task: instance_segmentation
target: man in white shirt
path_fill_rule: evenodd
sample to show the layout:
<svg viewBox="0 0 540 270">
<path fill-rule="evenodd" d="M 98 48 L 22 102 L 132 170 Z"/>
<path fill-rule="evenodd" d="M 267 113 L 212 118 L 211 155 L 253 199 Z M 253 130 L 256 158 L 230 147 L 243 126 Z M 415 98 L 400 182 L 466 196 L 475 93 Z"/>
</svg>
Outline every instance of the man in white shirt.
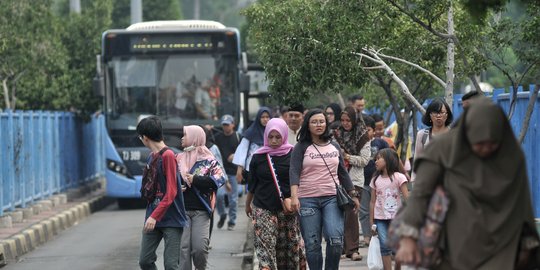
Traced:
<svg viewBox="0 0 540 270">
<path fill-rule="evenodd" d="M 288 139 L 288 143 L 294 146 L 297 142 L 297 135 L 299 131 L 303 121 L 304 110 L 304 106 L 301 104 L 297 104 L 290 107 L 287 113 L 286 123 L 287 123 L 289 130 Z"/>
</svg>

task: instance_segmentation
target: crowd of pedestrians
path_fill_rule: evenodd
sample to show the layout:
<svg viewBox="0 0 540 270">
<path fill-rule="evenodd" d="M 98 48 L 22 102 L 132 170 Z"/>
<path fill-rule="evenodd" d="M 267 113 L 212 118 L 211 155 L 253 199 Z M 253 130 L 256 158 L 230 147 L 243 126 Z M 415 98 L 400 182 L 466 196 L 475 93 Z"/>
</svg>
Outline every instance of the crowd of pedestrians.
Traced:
<svg viewBox="0 0 540 270">
<path fill-rule="evenodd" d="M 245 214 L 251 219 L 254 229 L 254 246 L 260 269 L 272 270 L 307 269 L 339 269 L 340 260 L 364 261 L 358 249 L 368 247 L 372 236 L 377 235 L 384 270 L 399 269 L 401 264 L 420 265 L 425 246 L 416 242 L 425 234 L 424 224 L 429 202 L 437 186 L 442 186 L 452 203 L 442 227 L 437 247 L 442 249 L 441 258 L 433 269 L 531 269 L 539 255 L 540 241 L 536 233 L 523 154 L 501 109 L 479 95 L 467 95 L 467 108 L 455 124 L 450 107 L 443 99 L 433 99 L 421 121 L 427 128 L 417 132 L 412 165 L 407 158 L 400 159 L 393 140 L 385 135 L 386 124 L 379 114 L 365 114 L 366 100 L 356 94 L 344 108 L 335 103 L 307 110 L 300 103 L 275 112 L 266 107 L 260 108 L 252 124 L 242 133 L 236 132 L 236 120 L 230 115 L 221 116 L 221 127 L 206 130 L 199 126 L 185 126 L 182 141 L 183 152 L 174 156 L 163 143 L 158 117 L 145 118 L 138 124 L 137 131 L 143 143 L 153 151 L 146 168 L 156 159 L 161 158 L 162 167 L 158 172 L 161 195 L 160 200 L 148 200 L 140 260 L 141 269 L 155 269 L 156 248 L 161 239 L 165 238 L 165 269 L 206 269 L 214 209 L 217 213 L 217 229 L 235 229 L 239 196 L 246 196 Z M 342 185 L 353 201 L 354 207 L 342 209 L 337 205 L 336 184 Z M 394 231 L 390 230 L 393 219 L 399 220 Z M 392 244 L 392 238 L 397 238 L 398 246 Z"/>
</svg>

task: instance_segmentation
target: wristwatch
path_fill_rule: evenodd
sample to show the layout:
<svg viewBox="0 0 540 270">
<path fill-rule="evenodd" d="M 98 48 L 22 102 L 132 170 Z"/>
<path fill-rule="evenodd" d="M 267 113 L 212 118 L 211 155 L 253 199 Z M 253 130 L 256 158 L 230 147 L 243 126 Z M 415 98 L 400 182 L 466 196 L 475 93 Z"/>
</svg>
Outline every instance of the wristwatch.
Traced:
<svg viewBox="0 0 540 270">
<path fill-rule="evenodd" d="M 357 197 L 358 196 L 358 192 L 355 190 L 351 190 L 350 192 L 349 190 L 349 195 L 352 197 Z"/>
</svg>

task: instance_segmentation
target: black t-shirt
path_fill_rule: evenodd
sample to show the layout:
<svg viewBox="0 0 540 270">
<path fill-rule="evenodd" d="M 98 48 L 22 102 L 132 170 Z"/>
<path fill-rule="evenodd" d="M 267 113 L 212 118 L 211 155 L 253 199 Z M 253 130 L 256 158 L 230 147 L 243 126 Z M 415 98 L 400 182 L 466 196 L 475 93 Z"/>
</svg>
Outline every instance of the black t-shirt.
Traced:
<svg viewBox="0 0 540 270">
<path fill-rule="evenodd" d="M 371 159 L 368 163 L 364 168 L 364 178 L 365 176 L 364 186 L 369 186 L 372 178 L 376 170 L 374 159 L 378 151 L 385 148 L 389 148 L 389 146 L 387 142 L 380 138 L 374 138 L 371 142 Z"/>
<path fill-rule="evenodd" d="M 254 194 L 253 204 L 257 207 L 272 211 L 282 210 L 281 200 L 280 200 L 276 186 L 270 172 L 270 168 L 267 161 L 266 154 L 254 154 L 251 161 L 250 166 L 251 179 L 248 182 L 248 188 L 250 192 Z M 283 194 L 284 198 L 290 197 L 290 191 L 289 172 L 291 151 L 289 153 L 283 156 L 272 156 L 271 158 L 276 172 L 279 185 Z"/>
<path fill-rule="evenodd" d="M 225 167 L 226 174 L 231 175 L 236 175 L 237 167 L 238 166 L 227 160 L 230 155 L 235 153 L 235 151 L 241 140 L 241 135 L 240 137 L 236 131 L 234 133 L 228 136 L 222 133 L 217 135 L 215 138 L 215 143 L 218 147 L 222 156 L 223 162 L 224 169 Z"/>
</svg>

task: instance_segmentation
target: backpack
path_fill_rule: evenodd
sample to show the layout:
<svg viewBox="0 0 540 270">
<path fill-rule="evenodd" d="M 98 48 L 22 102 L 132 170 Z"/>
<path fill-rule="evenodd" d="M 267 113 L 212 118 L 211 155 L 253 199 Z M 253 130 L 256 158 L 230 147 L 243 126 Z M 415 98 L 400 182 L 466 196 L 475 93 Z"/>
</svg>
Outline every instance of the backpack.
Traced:
<svg viewBox="0 0 540 270">
<path fill-rule="evenodd" d="M 422 135 L 422 140 L 421 138 L 422 146 L 425 146 L 427 140 L 430 135 L 430 132 L 431 128 L 427 129 L 424 129 L 424 133 Z"/>
<path fill-rule="evenodd" d="M 160 189 L 158 174 L 160 164 L 163 164 L 158 161 L 162 159 L 162 154 L 170 148 L 165 147 L 161 150 L 160 150 L 156 158 L 152 159 L 150 163 L 147 163 L 143 171 L 141 189 L 140 188 L 141 197 L 149 202 L 153 202 L 157 195 L 164 195 Z M 152 158 L 150 154 L 149 159 Z"/>
</svg>

